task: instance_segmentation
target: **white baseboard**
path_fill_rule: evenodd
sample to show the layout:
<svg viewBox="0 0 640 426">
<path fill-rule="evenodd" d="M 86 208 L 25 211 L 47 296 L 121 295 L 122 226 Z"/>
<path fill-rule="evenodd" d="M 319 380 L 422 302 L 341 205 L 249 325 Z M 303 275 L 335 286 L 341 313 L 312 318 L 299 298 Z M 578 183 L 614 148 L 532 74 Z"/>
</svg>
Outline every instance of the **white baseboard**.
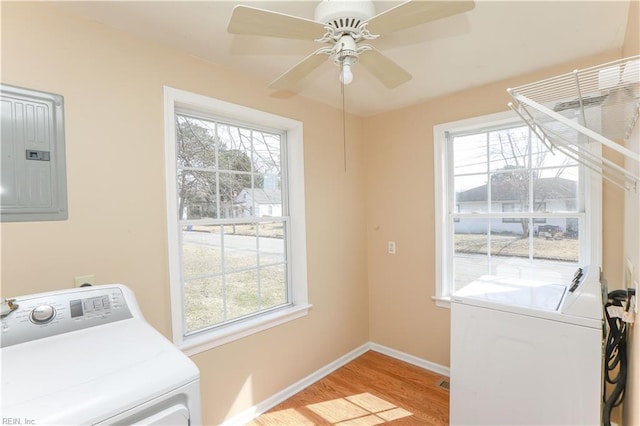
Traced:
<svg viewBox="0 0 640 426">
<path fill-rule="evenodd" d="M 449 377 L 450 375 L 450 370 L 449 368 L 436 363 L 431 362 L 397 350 L 371 342 L 369 342 L 370 349 L 405 362 L 422 368 L 428 370 L 435 372 L 435 373 Z"/>
<path fill-rule="evenodd" d="M 334 361 L 295 383 L 254 406 L 225 421 L 221 426 L 227 426 L 244 425 L 275 406 L 318 381 L 369 350 L 372 350 L 448 377 L 449 375 L 449 368 L 393 349 L 388 347 L 371 342 L 368 342 L 363 345 L 353 350 Z"/>
</svg>

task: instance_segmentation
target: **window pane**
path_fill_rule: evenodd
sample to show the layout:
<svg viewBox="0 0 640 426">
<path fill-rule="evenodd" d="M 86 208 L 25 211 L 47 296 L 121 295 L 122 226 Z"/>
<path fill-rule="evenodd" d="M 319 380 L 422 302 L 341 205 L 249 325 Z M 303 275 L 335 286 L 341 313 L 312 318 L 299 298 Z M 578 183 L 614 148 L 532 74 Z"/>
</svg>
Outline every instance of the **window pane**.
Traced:
<svg viewBox="0 0 640 426">
<path fill-rule="evenodd" d="M 491 198 L 492 202 L 491 209 L 496 212 L 512 211 L 519 212 L 525 212 L 529 210 L 529 171 L 525 170 L 516 170 L 497 173 L 491 175 Z M 505 203 L 507 209 L 511 208 L 513 210 L 505 210 Z"/>
<path fill-rule="evenodd" d="M 263 175 L 256 175 L 254 178 L 255 182 L 254 186 L 258 188 L 262 188 L 268 190 L 281 190 L 282 185 L 281 184 L 281 179 L 280 175 L 270 174 Z"/>
<path fill-rule="evenodd" d="M 223 230 L 224 260 L 225 272 L 250 268 L 255 268 L 258 264 L 256 224 L 239 224 L 237 225 L 224 225 Z"/>
<path fill-rule="evenodd" d="M 245 316 L 257 312 L 260 308 L 260 303 L 258 279 L 258 270 L 249 270 L 249 271 L 227 274 L 225 284 L 227 307 L 227 314 L 226 319 L 229 320 Z"/>
<path fill-rule="evenodd" d="M 508 203 L 504 202 L 506 203 L 501 203 L 502 208 L 502 212 L 508 213 L 515 212 L 522 212 L 523 210 L 523 206 L 519 203 Z M 513 222 L 514 221 L 518 221 L 519 219 L 508 218 L 504 218 L 503 221 L 505 223 Z"/>
<path fill-rule="evenodd" d="M 210 172 L 183 170 L 179 170 L 177 179 L 178 189 L 178 210 L 179 218 L 186 219 L 217 218 L 217 205 L 216 176 L 215 172 Z"/>
<path fill-rule="evenodd" d="M 457 136 L 453 138 L 454 168 L 454 175 L 487 172 L 487 138 L 485 132 L 480 134 L 461 136 Z"/>
<path fill-rule="evenodd" d="M 218 161 L 220 170 L 233 171 L 238 171 L 251 172 L 251 132 L 250 130 L 222 124 L 218 124 L 218 136 L 220 137 L 221 143 L 218 154 Z"/>
<path fill-rule="evenodd" d="M 243 195 L 243 190 L 251 190 L 252 182 L 252 178 L 250 174 L 231 173 L 221 172 L 219 174 L 220 208 L 220 218 L 250 217 L 255 216 L 255 212 L 252 203 L 247 204 L 243 203 L 239 197 Z"/>
<path fill-rule="evenodd" d="M 454 291 L 463 287 L 483 275 L 489 273 L 488 252 L 488 219 L 461 219 L 454 223 L 455 232 L 454 249 Z"/>
<path fill-rule="evenodd" d="M 577 211 L 578 183 L 578 171 L 577 167 L 566 167 L 540 170 L 535 173 L 540 177 L 534 180 L 534 199 L 537 205 L 544 204 L 545 210 L 539 209 L 535 211 L 559 212 L 560 211 Z"/>
<path fill-rule="evenodd" d="M 454 179 L 454 185 L 456 207 L 454 213 L 486 212 L 488 209 L 488 201 L 487 174 L 475 175 L 456 177 Z"/>
<path fill-rule="evenodd" d="M 454 255 L 465 254 L 474 254 L 486 255 L 488 246 L 488 238 L 487 240 L 489 220 L 485 219 L 468 219 L 464 218 L 454 223 L 455 233 Z"/>
<path fill-rule="evenodd" d="M 547 280 L 554 280 L 557 282 L 569 282 L 578 266 L 580 249 L 579 232 L 579 218 L 555 218 L 553 219 L 548 219 L 546 224 L 536 226 L 534 233 L 535 237 L 533 241 L 533 256 L 536 263 L 539 273 L 544 275 Z"/>
<path fill-rule="evenodd" d="M 266 265 L 278 263 L 284 263 L 285 259 L 284 222 L 274 222 L 272 223 L 261 223 L 258 225 L 260 265 Z"/>
<path fill-rule="evenodd" d="M 545 146 L 540 141 L 537 137 L 534 137 L 532 144 L 532 168 L 568 166 L 577 165 L 576 161 L 565 155 L 557 149 L 552 152 Z"/>
<path fill-rule="evenodd" d="M 545 224 L 535 226 L 534 236 L 537 237 L 534 241 L 534 256 L 548 259 L 577 262 L 579 253 L 578 241 L 579 233 L 579 218 L 549 218 Z"/>
<path fill-rule="evenodd" d="M 280 166 L 280 135 L 276 135 L 262 132 L 254 131 L 252 140 L 253 144 L 253 160 L 255 172 L 263 174 L 269 174 L 277 176 L 281 175 Z"/>
<path fill-rule="evenodd" d="M 492 257 L 516 257 L 529 258 L 529 240 L 528 238 L 530 222 L 529 218 L 505 218 L 503 219 L 491 219 L 491 228 L 490 251 Z"/>
<path fill-rule="evenodd" d="M 285 266 L 283 265 L 276 265 L 274 266 L 265 267 L 260 269 L 261 301 L 261 305 L 262 309 L 265 309 L 285 304 L 288 302 Z"/>
<path fill-rule="evenodd" d="M 187 333 L 216 324 L 224 320 L 224 300 L 222 276 L 191 280 L 186 280 L 184 284 L 184 303 L 186 327 Z"/>
<path fill-rule="evenodd" d="M 222 259 L 220 247 L 221 238 L 220 227 L 211 225 L 206 226 L 194 225 L 182 226 L 182 242 L 183 278 L 186 279 L 199 276 L 220 274 L 222 271 Z"/>
<path fill-rule="evenodd" d="M 215 147 L 217 139 L 215 135 L 215 123 L 203 120 L 178 115 L 176 118 L 176 140 L 177 160 L 178 166 L 183 167 L 206 168 L 214 168 L 216 163 L 215 160 Z"/>
<path fill-rule="evenodd" d="M 554 265 L 546 261 L 534 260 L 533 261 L 527 258 L 517 257 L 493 257 L 491 260 L 491 275 L 498 276 L 502 278 L 513 279 L 520 279 L 539 282 L 550 283 L 563 283 L 568 281 L 559 280 Z M 574 273 L 576 268 L 572 269 L 571 275 Z"/>
<path fill-rule="evenodd" d="M 491 220 L 491 239 L 490 248 L 491 254 L 489 262 L 490 264 L 490 275 L 498 276 L 504 278 L 514 278 L 519 279 L 527 277 L 531 273 L 530 260 L 530 241 L 528 237 L 529 232 L 530 220 L 526 218 L 505 218 Z"/>
<path fill-rule="evenodd" d="M 256 189 L 247 188 L 243 188 L 239 195 L 235 199 L 234 205 L 235 217 L 263 217 L 282 216 L 282 198 L 281 189 L 277 188 L 269 189 L 254 188 Z M 261 176 L 256 176 L 256 178 L 261 178 Z"/>
<path fill-rule="evenodd" d="M 490 171 L 520 169 L 529 167 L 530 162 L 529 153 L 530 155 L 529 130 L 525 125 L 524 127 L 519 127 L 490 132 L 489 137 L 489 147 Z"/>
</svg>

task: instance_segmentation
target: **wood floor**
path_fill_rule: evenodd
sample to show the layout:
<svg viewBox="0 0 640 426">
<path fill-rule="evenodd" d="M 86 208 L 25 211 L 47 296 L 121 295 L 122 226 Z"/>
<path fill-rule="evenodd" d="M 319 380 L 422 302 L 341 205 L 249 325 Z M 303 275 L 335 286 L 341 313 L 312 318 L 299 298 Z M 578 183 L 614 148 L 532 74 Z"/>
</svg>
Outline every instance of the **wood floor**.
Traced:
<svg viewBox="0 0 640 426">
<path fill-rule="evenodd" d="M 448 425 L 449 415 L 449 392 L 438 385 L 448 378 L 387 356 L 374 351 L 369 351 L 260 416 L 248 425 L 255 426 L 271 426 L 278 425 L 295 426 L 318 425 L 348 425 L 352 426 L 369 425 Z"/>
</svg>

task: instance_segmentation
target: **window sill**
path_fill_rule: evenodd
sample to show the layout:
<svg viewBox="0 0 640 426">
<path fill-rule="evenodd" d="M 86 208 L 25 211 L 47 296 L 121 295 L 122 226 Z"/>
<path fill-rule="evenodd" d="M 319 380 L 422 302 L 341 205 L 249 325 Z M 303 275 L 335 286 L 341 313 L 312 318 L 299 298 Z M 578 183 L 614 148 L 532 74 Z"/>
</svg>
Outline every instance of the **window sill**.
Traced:
<svg viewBox="0 0 640 426">
<path fill-rule="evenodd" d="M 436 306 L 444 308 L 450 308 L 451 299 L 449 296 L 445 297 L 439 296 L 432 296 L 431 300 L 435 301 Z"/>
<path fill-rule="evenodd" d="M 251 319 L 199 334 L 185 337 L 183 341 L 176 346 L 184 352 L 188 356 L 197 354 L 222 345 L 285 323 L 306 316 L 312 305 L 306 303 L 305 305 L 293 306 Z"/>
</svg>

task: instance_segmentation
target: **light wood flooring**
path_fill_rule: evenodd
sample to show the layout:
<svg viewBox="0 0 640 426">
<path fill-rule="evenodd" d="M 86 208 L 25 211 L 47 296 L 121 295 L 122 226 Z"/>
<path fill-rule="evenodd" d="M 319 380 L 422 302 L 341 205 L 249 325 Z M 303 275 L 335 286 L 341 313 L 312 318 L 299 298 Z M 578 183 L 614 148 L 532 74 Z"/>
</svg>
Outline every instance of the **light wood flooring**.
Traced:
<svg viewBox="0 0 640 426">
<path fill-rule="evenodd" d="M 369 425 L 448 425 L 449 415 L 449 391 L 439 386 L 440 382 L 449 378 L 373 351 L 369 351 L 362 355 L 262 415 L 250 423 L 251 426 L 265 426 L 348 425 L 352 426 Z"/>
</svg>

